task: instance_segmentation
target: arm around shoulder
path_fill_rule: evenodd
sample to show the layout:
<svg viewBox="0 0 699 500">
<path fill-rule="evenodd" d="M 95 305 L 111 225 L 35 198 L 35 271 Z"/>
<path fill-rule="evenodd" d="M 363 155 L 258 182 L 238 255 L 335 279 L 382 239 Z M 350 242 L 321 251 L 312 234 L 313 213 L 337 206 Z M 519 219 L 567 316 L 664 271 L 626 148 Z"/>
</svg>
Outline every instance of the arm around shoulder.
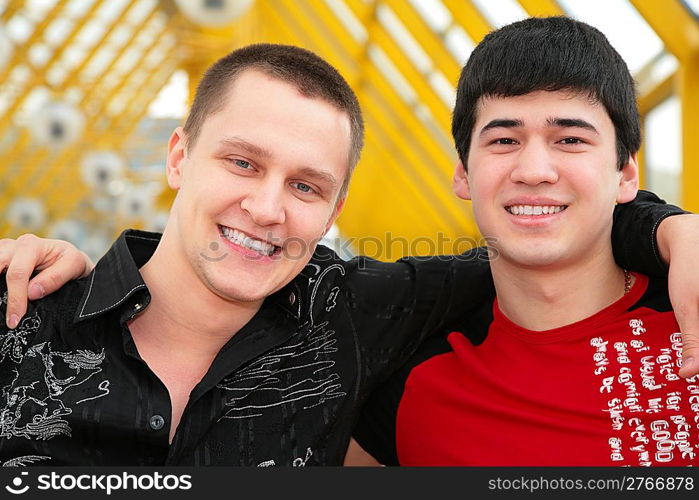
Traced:
<svg viewBox="0 0 699 500">
<path fill-rule="evenodd" d="M 8 328 L 15 328 L 27 310 L 27 300 L 35 300 L 54 292 L 70 280 L 86 276 L 94 266 L 90 258 L 70 243 L 65 241 L 39 238 L 28 233 L 15 240 L 7 239 L 0 240 L 0 271 L 6 271 L 5 278 L 7 289 L 6 311 L 5 318 Z"/>
</svg>

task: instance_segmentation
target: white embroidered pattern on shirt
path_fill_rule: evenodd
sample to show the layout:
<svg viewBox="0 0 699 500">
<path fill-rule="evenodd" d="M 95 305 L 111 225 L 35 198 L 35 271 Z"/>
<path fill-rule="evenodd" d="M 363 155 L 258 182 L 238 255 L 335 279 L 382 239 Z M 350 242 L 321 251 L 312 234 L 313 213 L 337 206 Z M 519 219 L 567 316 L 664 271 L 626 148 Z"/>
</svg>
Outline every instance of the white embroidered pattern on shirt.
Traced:
<svg viewBox="0 0 699 500">
<path fill-rule="evenodd" d="M 303 410 L 325 403 L 329 399 L 346 396 L 346 392 L 340 391 L 339 374 L 331 370 L 336 363 L 329 355 L 336 352 L 335 330 L 326 330 L 327 321 L 315 327 L 310 334 L 296 334 L 297 342 L 274 349 L 267 354 L 258 358 L 242 369 L 220 383 L 216 386 L 232 393 L 225 406 L 231 407 L 221 418 L 246 418 L 260 416 L 262 409 L 286 404 L 296 401 L 304 401 Z M 277 393 L 271 397 L 273 402 L 261 405 L 246 404 L 246 400 L 253 391 L 258 395 L 265 392 Z"/>
<path fill-rule="evenodd" d="M 311 316 L 310 324 L 301 327 L 287 344 L 272 350 L 256 359 L 240 370 L 220 382 L 217 387 L 232 393 L 225 406 L 230 407 L 221 418 L 240 419 L 262 416 L 262 409 L 280 406 L 298 401 L 303 401 L 302 409 L 308 409 L 323 404 L 330 399 L 346 396 L 346 392 L 341 391 L 340 376 L 336 371 L 332 371 L 336 363 L 332 356 L 337 352 L 335 330 L 328 328 L 329 322 L 325 321 L 317 325 Z M 322 271 L 316 266 L 308 267 L 315 270 L 317 277 L 309 279 L 309 284 L 313 284 L 309 306 L 312 312 L 319 287 L 330 271 L 345 272 L 341 265 L 333 265 Z M 270 394 L 269 404 L 250 404 L 246 402 L 254 391 L 257 397 L 266 392 Z M 332 302 L 326 302 L 326 310 L 333 309 L 335 300 L 333 296 Z M 336 296 L 339 291 L 336 286 L 330 293 Z"/>
<path fill-rule="evenodd" d="M 313 454 L 311 448 L 307 448 L 305 458 L 298 457 L 294 459 L 292 463 L 292 467 L 305 467 L 308 461 Z M 257 467 L 267 467 L 276 466 L 275 460 L 267 460 L 258 464 Z"/>
<path fill-rule="evenodd" d="M 41 342 L 28 347 L 29 342 L 35 338 L 42 323 L 38 313 L 23 319 L 17 328 L 0 335 L 0 368 L 5 378 L 12 377 L 8 384 L 2 387 L 0 406 L 0 438 L 24 437 L 28 439 L 47 440 L 59 435 L 71 436 L 70 424 L 63 417 L 71 414 L 77 405 L 109 394 L 109 381 L 103 379 L 95 386 L 87 382 L 102 371 L 101 365 L 105 358 L 104 350 L 98 353 L 83 349 L 70 352 L 53 351 L 51 342 Z"/>
<path fill-rule="evenodd" d="M 4 467 L 23 467 L 44 460 L 51 460 L 51 457 L 46 456 L 34 455 L 26 455 L 18 457 L 4 461 L 1 466 Z"/>
</svg>

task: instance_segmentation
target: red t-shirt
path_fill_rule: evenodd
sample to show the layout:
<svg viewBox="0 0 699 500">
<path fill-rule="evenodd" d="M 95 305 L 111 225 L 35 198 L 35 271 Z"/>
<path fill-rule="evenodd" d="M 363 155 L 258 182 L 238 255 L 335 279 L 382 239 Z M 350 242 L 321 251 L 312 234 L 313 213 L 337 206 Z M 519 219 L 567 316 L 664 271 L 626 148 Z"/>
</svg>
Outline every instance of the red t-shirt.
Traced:
<svg viewBox="0 0 699 500">
<path fill-rule="evenodd" d="M 406 378 L 396 417 L 396 450 L 401 465 L 434 465 L 543 466 L 659 465 L 676 466 L 699 465 L 699 381 L 682 379 L 677 375 L 682 346 L 678 327 L 672 311 L 662 311 L 638 301 L 646 293 L 646 303 L 653 304 L 647 296 L 648 278 L 636 274 L 636 281 L 631 291 L 618 301 L 591 317 L 567 326 L 544 332 L 526 330 L 509 321 L 494 303 L 493 319 L 484 342 L 476 347 L 462 333 L 454 332 L 447 337 L 451 349 L 431 357 L 413 367 Z"/>
</svg>

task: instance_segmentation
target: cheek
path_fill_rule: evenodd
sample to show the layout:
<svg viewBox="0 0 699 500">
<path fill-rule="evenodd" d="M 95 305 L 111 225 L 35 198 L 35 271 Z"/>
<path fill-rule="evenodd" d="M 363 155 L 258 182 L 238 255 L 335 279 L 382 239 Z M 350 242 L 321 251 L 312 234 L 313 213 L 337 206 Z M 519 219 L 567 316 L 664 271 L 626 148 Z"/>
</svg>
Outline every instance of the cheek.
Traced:
<svg viewBox="0 0 699 500">
<path fill-rule="evenodd" d="M 300 240 L 309 241 L 316 241 L 322 238 L 327 224 L 333 212 L 327 205 L 323 206 L 318 206 L 322 204 L 307 204 L 302 202 L 294 203 L 295 207 L 289 207 L 287 214 L 287 233 L 292 236 Z"/>
<path fill-rule="evenodd" d="M 504 183 L 505 179 L 500 171 L 496 168 L 489 168 L 485 165 L 479 165 L 479 172 L 471 172 L 468 177 L 469 183 L 470 198 L 474 203 L 474 207 L 477 205 L 492 205 L 497 199 L 500 190 L 504 189 Z M 486 171 L 490 175 L 483 175 Z"/>
</svg>

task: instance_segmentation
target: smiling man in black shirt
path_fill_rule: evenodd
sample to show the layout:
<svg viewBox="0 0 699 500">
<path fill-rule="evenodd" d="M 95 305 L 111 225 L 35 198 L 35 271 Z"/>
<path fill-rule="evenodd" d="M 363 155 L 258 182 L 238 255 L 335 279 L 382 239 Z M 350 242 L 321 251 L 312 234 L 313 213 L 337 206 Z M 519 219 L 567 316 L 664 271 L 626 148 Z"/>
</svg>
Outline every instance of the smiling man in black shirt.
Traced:
<svg viewBox="0 0 699 500">
<path fill-rule="evenodd" d="M 187 123 L 171 135 L 167 165 L 168 184 L 178 191 L 164 235 L 125 231 L 88 277 L 66 284 L 59 292 L 32 303 L 25 318 L 0 331 L 0 460 L 6 463 L 53 465 L 341 465 L 357 412 L 369 391 L 401 364 L 426 334 L 462 327 L 472 309 L 493 294 L 486 256 L 481 248 L 460 256 L 405 260 L 389 265 L 361 258 L 346 262 L 315 242 L 328 230 L 344 203 L 347 184 L 361 149 L 363 130 L 357 99 L 339 74 L 318 57 L 300 48 L 258 44 L 234 52 L 211 67 L 199 86 Z M 639 262 L 625 260 L 621 264 L 648 273 L 663 271 L 654 249 L 655 230 L 663 218 L 681 211 L 649 196 L 619 210 L 615 244 L 624 256 L 638 248 Z M 2 282 L 0 311 L 5 315 L 8 298 Z"/>
</svg>

